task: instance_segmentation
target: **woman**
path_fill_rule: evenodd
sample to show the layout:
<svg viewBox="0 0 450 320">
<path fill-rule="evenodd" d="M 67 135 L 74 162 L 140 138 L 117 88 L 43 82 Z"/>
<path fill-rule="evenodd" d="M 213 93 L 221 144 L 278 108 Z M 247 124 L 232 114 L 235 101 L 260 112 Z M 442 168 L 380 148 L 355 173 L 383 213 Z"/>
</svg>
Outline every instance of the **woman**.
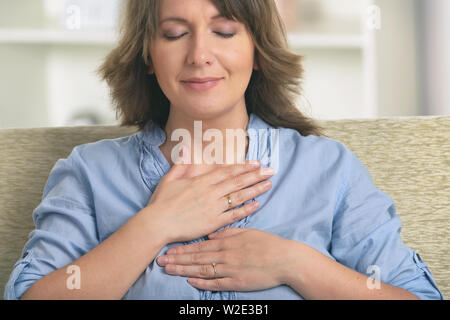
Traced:
<svg viewBox="0 0 450 320">
<path fill-rule="evenodd" d="M 341 143 L 321 136 L 319 127 L 296 109 L 294 101 L 302 74 L 300 57 L 287 50 L 285 31 L 273 0 L 159 0 L 129 0 L 120 41 L 99 71 L 109 84 L 123 125 L 138 125 L 141 130 L 133 136 L 101 141 L 76 147 L 68 158 L 57 161 L 46 185 L 42 202 L 32 214 L 36 225 L 23 251 L 23 256 L 16 264 L 6 288 L 5 297 L 11 299 L 59 298 L 114 299 L 442 299 L 441 294 L 428 269 L 416 252 L 403 245 L 398 232 L 401 225 L 391 198 L 374 186 L 364 165 Z M 215 143 L 229 129 L 244 130 L 249 136 L 234 149 L 215 148 L 209 155 L 220 160 L 231 155 L 241 163 L 207 162 L 203 150 L 209 147 L 208 139 L 195 137 L 198 129 L 203 137 L 215 129 Z M 179 128 L 185 135 L 181 155 L 178 140 Z M 259 160 L 253 168 L 243 156 L 247 160 Z M 274 168 L 264 172 L 257 167 Z"/>
</svg>

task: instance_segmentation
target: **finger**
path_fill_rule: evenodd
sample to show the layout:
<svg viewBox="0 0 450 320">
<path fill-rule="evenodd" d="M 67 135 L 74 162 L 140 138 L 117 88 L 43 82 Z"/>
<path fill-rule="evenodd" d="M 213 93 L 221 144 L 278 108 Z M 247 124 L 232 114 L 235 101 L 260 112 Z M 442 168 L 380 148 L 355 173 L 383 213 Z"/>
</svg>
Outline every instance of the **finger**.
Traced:
<svg viewBox="0 0 450 320">
<path fill-rule="evenodd" d="M 174 164 L 170 170 L 165 176 L 164 179 L 165 181 L 169 181 L 176 180 L 183 177 L 186 173 L 188 168 L 189 168 L 189 165 L 185 164 Z"/>
<path fill-rule="evenodd" d="M 197 278 L 208 279 L 212 279 L 222 277 L 228 277 L 232 276 L 233 272 L 227 268 L 225 264 L 216 264 L 216 274 L 214 271 L 214 267 L 210 264 L 205 264 L 203 265 L 167 265 L 165 268 L 166 273 L 168 274 L 180 276 Z"/>
<path fill-rule="evenodd" d="M 207 236 L 211 239 L 220 239 L 228 237 L 239 234 L 246 231 L 246 228 L 233 227 L 229 227 L 219 231 L 215 232 Z"/>
<path fill-rule="evenodd" d="M 243 174 L 231 177 L 214 186 L 214 190 L 218 196 L 224 196 L 234 192 L 236 194 L 239 190 L 252 192 L 259 195 L 262 190 L 258 189 L 266 182 L 270 182 L 269 178 L 273 176 L 274 172 L 272 168 L 266 167 Z"/>
<path fill-rule="evenodd" d="M 159 266 L 165 266 L 170 264 L 175 265 L 203 265 L 212 264 L 212 262 L 220 263 L 224 263 L 223 255 L 218 252 L 202 252 L 200 253 L 195 253 L 168 255 L 163 255 L 157 258 L 156 261 Z"/>
<path fill-rule="evenodd" d="M 256 211 L 259 207 L 259 202 L 257 201 L 252 201 L 239 208 L 230 210 L 222 213 L 219 215 L 218 220 L 217 220 L 219 224 L 218 228 L 225 225 L 231 224 L 242 219 L 243 219 Z"/>
<path fill-rule="evenodd" d="M 270 180 L 266 180 L 255 185 L 251 187 L 243 189 L 239 191 L 231 193 L 221 197 L 219 200 L 222 205 L 221 208 L 223 209 L 222 211 L 228 210 L 230 206 L 228 202 L 228 197 L 231 199 L 232 207 L 236 207 L 240 205 L 245 202 L 257 197 L 272 188 L 272 183 Z"/>
<path fill-rule="evenodd" d="M 180 246 L 176 246 L 169 249 L 166 253 L 167 255 L 178 254 L 193 253 L 198 252 L 202 252 L 219 251 L 223 249 L 221 241 L 215 241 L 210 240 L 206 241 L 203 241 L 196 243 Z"/>
<path fill-rule="evenodd" d="M 204 180 L 201 182 L 207 182 L 212 185 L 217 184 L 223 181 L 248 172 L 254 171 L 260 167 L 260 162 L 256 160 L 251 160 L 242 164 L 228 165 L 223 165 L 216 169 L 212 171 L 198 177 L 199 180 Z"/>
<path fill-rule="evenodd" d="M 213 291 L 237 291 L 238 286 L 237 281 L 229 277 L 224 278 L 208 279 L 194 278 L 190 278 L 187 280 L 189 284 L 199 289 Z"/>
</svg>

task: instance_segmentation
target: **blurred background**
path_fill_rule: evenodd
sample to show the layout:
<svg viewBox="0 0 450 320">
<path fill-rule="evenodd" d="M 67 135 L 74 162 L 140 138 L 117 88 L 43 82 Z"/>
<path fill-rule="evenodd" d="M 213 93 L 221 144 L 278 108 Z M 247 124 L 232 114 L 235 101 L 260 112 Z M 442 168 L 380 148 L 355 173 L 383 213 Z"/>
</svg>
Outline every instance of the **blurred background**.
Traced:
<svg viewBox="0 0 450 320">
<path fill-rule="evenodd" d="M 367 118 L 424 115 L 450 115 L 450 0 L 275 0 L 286 24 L 290 49 L 304 56 L 303 94 L 298 98 L 298 106 L 306 115 L 319 119 Z M 95 70 L 115 44 L 118 19 L 122 0 L 0 0 L 0 128 L 17 128 L 112 124 L 118 124 L 109 100 L 109 89 L 95 74 Z"/>
</svg>

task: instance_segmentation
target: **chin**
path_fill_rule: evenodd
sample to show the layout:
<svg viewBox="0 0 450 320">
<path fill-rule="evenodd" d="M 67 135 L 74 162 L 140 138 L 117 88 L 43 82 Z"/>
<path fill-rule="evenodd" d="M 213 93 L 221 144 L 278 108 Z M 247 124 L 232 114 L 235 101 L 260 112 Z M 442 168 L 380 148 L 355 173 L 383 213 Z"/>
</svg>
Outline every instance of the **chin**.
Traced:
<svg viewBox="0 0 450 320">
<path fill-rule="evenodd" d="M 211 107 L 211 104 L 203 106 L 197 104 L 188 110 L 185 110 L 185 113 L 190 115 L 193 118 L 197 120 L 204 120 L 213 119 L 219 117 L 228 111 L 228 109 L 226 108 L 215 107 Z"/>
</svg>

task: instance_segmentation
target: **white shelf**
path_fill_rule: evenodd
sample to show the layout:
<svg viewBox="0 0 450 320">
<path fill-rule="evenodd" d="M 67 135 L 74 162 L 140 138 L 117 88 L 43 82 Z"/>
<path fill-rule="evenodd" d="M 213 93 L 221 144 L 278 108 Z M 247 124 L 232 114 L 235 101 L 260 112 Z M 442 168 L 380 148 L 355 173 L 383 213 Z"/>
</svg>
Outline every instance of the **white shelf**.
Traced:
<svg viewBox="0 0 450 320">
<path fill-rule="evenodd" d="M 110 31 L 77 31 L 61 30 L 41 29 L 43 30 L 35 29 L 0 29 L 0 44 L 12 44 L 16 43 L 23 44 L 65 44 L 88 45 L 113 45 L 117 39 L 115 34 Z"/>
</svg>

